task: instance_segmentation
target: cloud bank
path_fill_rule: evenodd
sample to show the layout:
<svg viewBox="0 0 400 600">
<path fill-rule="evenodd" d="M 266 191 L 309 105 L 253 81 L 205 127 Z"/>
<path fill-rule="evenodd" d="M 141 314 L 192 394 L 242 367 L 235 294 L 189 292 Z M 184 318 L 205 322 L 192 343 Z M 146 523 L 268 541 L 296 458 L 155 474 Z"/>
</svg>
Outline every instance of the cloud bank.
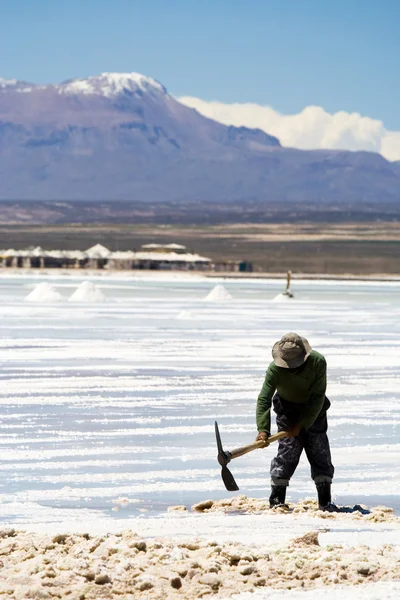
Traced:
<svg viewBox="0 0 400 600">
<path fill-rule="evenodd" d="M 308 106 L 298 114 L 286 115 L 280 113 L 270 107 L 249 103 L 242 103 L 226 104 L 215 101 L 207 101 L 193 97 L 179 97 L 179 101 L 188 106 L 196 109 L 205 116 L 228 125 L 241 126 L 260 129 L 279 138 L 282 145 L 302 149 L 327 149 L 364 150 L 380 153 L 387 159 L 391 161 L 400 160 L 400 131 L 390 131 L 386 130 L 382 121 L 343 111 L 331 114 L 318 106 Z"/>
</svg>

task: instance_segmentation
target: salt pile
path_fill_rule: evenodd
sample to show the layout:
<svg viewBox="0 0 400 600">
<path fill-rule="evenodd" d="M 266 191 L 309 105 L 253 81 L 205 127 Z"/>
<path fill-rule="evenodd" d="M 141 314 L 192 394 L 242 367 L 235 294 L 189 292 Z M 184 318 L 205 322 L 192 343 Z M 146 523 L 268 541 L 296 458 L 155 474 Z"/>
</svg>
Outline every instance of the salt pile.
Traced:
<svg viewBox="0 0 400 600">
<path fill-rule="evenodd" d="M 270 301 L 273 302 L 286 302 L 292 300 L 292 297 L 286 294 L 282 293 L 279 294 Z"/>
<path fill-rule="evenodd" d="M 191 507 L 192 511 L 199 513 L 219 512 L 226 513 L 259 514 L 264 512 L 271 514 L 283 514 L 289 517 L 293 514 L 306 514 L 312 517 L 328 520 L 342 519 L 349 520 L 359 520 L 376 523 L 393 523 L 400 524 L 400 518 L 395 515 L 392 507 L 380 506 L 369 508 L 357 504 L 352 511 L 349 507 L 339 507 L 338 512 L 319 511 L 317 500 L 311 499 L 307 499 L 291 504 L 279 507 L 269 508 L 269 500 L 257 498 L 250 498 L 244 495 L 216 500 L 207 499 Z M 183 506 L 169 506 L 168 512 L 188 510 Z"/>
<path fill-rule="evenodd" d="M 96 285 L 88 281 L 83 281 L 69 299 L 70 302 L 103 302 L 106 298 Z"/>
<path fill-rule="evenodd" d="M 232 298 L 231 294 L 227 291 L 223 285 L 219 284 L 218 283 L 204 299 L 205 301 L 218 302 L 222 302 L 227 301 L 232 299 Z"/>
<path fill-rule="evenodd" d="M 62 300 L 62 296 L 52 285 L 47 282 L 43 282 L 35 286 L 35 287 L 28 295 L 24 300 L 31 302 L 44 302 L 42 303 L 56 302 Z"/>
</svg>

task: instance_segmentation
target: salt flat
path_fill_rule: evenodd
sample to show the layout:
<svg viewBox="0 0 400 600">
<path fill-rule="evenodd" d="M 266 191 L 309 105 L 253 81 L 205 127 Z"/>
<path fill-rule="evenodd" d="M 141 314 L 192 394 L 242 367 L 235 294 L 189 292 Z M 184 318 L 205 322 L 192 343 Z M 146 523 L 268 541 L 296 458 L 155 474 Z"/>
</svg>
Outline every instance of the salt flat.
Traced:
<svg viewBox="0 0 400 600">
<path fill-rule="evenodd" d="M 328 395 L 332 402 L 329 418 L 331 446 L 336 472 L 333 490 L 339 504 L 389 505 L 400 514 L 400 388 L 400 283 L 295 281 L 295 299 L 276 301 L 283 282 L 268 280 L 222 281 L 185 277 L 90 277 L 105 297 L 103 303 L 68 303 L 83 277 L 69 276 L 0 275 L 0 351 L 1 403 L 0 525 L 41 532 L 57 530 L 107 532 L 133 528 L 141 535 L 200 536 L 258 544 L 266 534 L 272 544 L 320 526 L 319 520 L 300 517 L 288 524 L 287 517 L 258 515 L 173 515 L 165 512 L 170 504 L 190 505 L 205 498 L 226 498 L 217 463 L 213 424 L 217 420 L 226 449 L 249 443 L 255 436 L 255 403 L 270 356 L 271 345 L 284 333 L 297 330 L 327 357 L 329 374 Z M 338 543 L 397 544 L 398 526 L 388 524 L 368 525 L 338 519 L 321 538 L 321 544 Z M 243 495 L 262 498 L 269 493 L 269 464 L 274 447 L 239 458 L 231 467 Z M 316 495 L 305 458 L 295 475 L 288 493 L 289 502 Z M 57 303 L 29 303 L 24 300 L 36 285 L 47 280 L 63 297 Z M 203 301 L 216 283 L 221 283 L 233 298 L 227 301 Z"/>
</svg>

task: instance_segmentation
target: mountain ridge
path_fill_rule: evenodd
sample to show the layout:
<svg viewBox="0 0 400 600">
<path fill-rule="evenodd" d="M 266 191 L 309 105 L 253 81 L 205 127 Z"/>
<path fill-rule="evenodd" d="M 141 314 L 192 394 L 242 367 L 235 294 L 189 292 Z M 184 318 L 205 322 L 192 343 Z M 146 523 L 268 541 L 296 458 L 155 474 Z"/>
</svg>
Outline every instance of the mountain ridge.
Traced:
<svg viewBox="0 0 400 600">
<path fill-rule="evenodd" d="M 187 201 L 244 202 L 369 202 L 374 201 L 397 202 L 400 198 L 400 166 L 372 153 L 329 150 L 308 151 L 282 147 L 278 139 L 260 130 L 223 125 L 178 102 L 158 80 L 136 73 L 103 73 L 98 76 L 46 85 L 0 79 L 0 200 L 131 200 L 145 202 Z"/>
</svg>

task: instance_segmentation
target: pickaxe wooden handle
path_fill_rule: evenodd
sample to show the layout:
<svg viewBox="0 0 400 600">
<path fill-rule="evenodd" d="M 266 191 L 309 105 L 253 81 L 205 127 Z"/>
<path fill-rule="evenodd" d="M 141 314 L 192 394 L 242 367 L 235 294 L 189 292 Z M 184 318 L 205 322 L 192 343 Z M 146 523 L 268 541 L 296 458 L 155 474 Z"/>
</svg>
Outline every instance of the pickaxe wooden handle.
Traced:
<svg viewBox="0 0 400 600">
<path fill-rule="evenodd" d="M 268 438 L 268 442 L 267 444 L 262 440 L 256 441 L 252 443 L 247 445 L 230 451 L 230 459 L 234 459 L 250 452 L 256 449 L 260 449 L 266 447 L 271 443 L 279 440 L 283 438 L 287 437 L 288 434 L 285 430 L 280 432 L 273 435 Z"/>
</svg>

